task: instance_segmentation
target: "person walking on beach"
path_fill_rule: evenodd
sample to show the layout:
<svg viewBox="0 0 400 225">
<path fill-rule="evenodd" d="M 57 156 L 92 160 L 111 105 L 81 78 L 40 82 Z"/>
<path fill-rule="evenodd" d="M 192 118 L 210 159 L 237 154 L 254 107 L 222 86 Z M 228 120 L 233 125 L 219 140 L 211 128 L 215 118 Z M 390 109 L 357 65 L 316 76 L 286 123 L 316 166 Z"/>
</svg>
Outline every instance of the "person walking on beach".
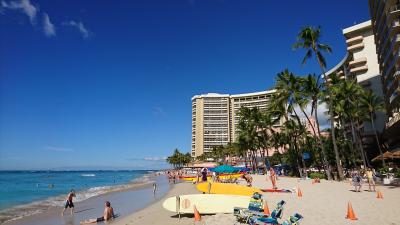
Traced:
<svg viewBox="0 0 400 225">
<path fill-rule="evenodd" d="M 207 168 L 203 168 L 201 171 L 202 177 L 202 181 L 205 182 L 207 181 Z"/>
<path fill-rule="evenodd" d="M 115 217 L 113 209 L 111 206 L 111 203 L 108 201 L 106 201 L 105 204 L 105 208 L 103 214 L 103 216 L 96 219 L 91 219 L 79 222 L 81 223 L 79 224 L 90 224 L 105 221 L 107 221 L 114 218 Z"/>
<path fill-rule="evenodd" d="M 366 176 L 368 183 L 369 187 L 369 191 L 371 191 L 371 185 L 373 188 L 374 193 L 376 190 L 375 182 L 374 179 L 375 175 L 373 170 L 369 167 L 366 172 Z"/>
<path fill-rule="evenodd" d="M 71 215 L 73 215 L 74 207 L 73 201 L 73 197 L 76 197 L 74 190 L 71 190 L 67 196 L 65 206 L 63 210 L 61 215 L 63 216 L 65 211 L 68 207 L 71 209 Z"/>
<path fill-rule="evenodd" d="M 275 171 L 271 166 L 269 170 L 270 174 L 270 178 L 272 185 L 273 189 L 277 189 L 276 182 L 276 173 Z"/>
<path fill-rule="evenodd" d="M 155 183 L 153 183 L 153 195 L 155 196 L 157 188 L 157 184 Z"/>
</svg>

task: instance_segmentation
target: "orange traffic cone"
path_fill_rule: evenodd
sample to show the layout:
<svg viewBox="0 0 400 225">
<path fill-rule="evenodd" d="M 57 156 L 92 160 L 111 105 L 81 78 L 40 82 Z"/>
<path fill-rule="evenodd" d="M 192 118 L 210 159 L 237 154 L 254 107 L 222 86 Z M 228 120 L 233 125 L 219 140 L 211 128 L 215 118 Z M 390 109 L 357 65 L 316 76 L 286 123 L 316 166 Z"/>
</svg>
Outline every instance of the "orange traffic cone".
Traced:
<svg viewBox="0 0 400 225">
<path fill-rule="evenodd" d="M 348 207 L 346 219 L 354 220 L 358 220 L 357 219 L 353 210 L 352 206 L 350 202 L 348 202 Z"/>
<path fill-rule="evenodd" d="M 270 215 L 270 211 L 266 201 L 264 199 L 264 214 L 266 215 Z"/>
<path fill-rule="evenodd" d="M 298 197 L 302 197 L 302 192 L 300 188 L 298 187 L 297 195 Z"/>
<path fill-rule="evenodd" d="M 201 221 L 201 217 L 200 214 L 197 209 L 195 205 L 194 206 L 194 220 L 197 221 Z"/>
<path fill-rule="evenodd" d="M 377 198 L 379 199 L 383 199 L 383 196 L 381 192 L 380 191 L 379 189 L 377 192 Z"/>
</svg>

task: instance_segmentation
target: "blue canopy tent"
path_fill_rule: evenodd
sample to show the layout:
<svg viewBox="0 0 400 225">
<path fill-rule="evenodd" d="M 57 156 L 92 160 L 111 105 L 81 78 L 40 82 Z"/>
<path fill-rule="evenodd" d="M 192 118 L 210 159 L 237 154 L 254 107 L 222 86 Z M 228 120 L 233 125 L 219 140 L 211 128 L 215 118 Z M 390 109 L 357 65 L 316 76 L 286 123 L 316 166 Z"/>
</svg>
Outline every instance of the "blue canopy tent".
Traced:
<svg viewBox="0 0 400 225">
<path fill-rule="evenodd" d="M 237 168 L 227 165 L 223 165 L 210 169 L 211 171 L 219 173 L 234 173 L 240 171 L 240 170 L 241 169 Z"/>
</svg>

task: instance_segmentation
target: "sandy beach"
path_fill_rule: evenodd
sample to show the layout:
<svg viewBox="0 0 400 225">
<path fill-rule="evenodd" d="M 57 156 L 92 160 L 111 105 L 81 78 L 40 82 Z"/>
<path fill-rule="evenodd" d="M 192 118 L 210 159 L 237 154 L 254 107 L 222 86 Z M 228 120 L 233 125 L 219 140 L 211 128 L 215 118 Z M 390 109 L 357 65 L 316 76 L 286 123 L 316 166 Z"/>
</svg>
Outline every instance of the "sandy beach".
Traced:
<svg viewBox="0 0 400 225">
<path fill-rule="evenodd" d="M 300 188 L 303 195 L 300 199 L 296 194 L 278 193 L 266 193 L 263 197 L 267 202 L 270 210 L 272 210 L 278 201 L 282 200 L 286 201 L 282 219 L 286 219 L 295 213 L 299 213 L 304 216 L 303 225 L 332 224 L 358 224 L 373 225 L 377 224 L 388 225 L 396 225 L 400 224 L 400 187 L 384 186 L 378 186 L 377 189 L 381 191 L 384 199 L 376 199 L 376 193 L 367 191 L 369 186 L 364 184 L 361 193 L 353 192 L 353 187 L 347 182 L 338 182 L 322 180 L 319 184 L 312 184 L 311 180 L 300 180 L 296 178 L 281 177 L 278 181 L 278 188 L 293 189 Z M 163 209 L 162 204 L 165 198 L 181 194 L 187 194 L 200 193 L 195 189 L 195 185 L 188 183 L 181 183 L 173 186 L 166 196 L 159 201 L 142 210 L 117 220 L 112 223 L 116 225 L 162 224 L 177 224 L 181 225 L 194 223 L 193 215 L 183 215 L 180 220 L 176 214 Z M 202 221 L 196 224 L 221 225 L 230 225 L 236 222 L 233 214 L 217 214 L 219 215 L 202 216 Z M 264 188 L 270 188 L 272 183 L 265 181 L 265 176 L 259 175 L 254 175 L 253 187 Z M 351 202 L 353 209 L 358 220 L 353 221 L 345 219 L 348 202 Z"/>
</svg>

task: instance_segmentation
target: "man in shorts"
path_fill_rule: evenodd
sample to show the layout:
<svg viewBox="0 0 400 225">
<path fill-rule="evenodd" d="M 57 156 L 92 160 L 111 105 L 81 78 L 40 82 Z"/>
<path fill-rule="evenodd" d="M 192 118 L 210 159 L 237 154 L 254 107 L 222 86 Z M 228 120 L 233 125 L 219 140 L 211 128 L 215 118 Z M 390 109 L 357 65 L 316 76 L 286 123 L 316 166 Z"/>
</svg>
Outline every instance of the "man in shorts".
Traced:
<svg viewBox="0 0 400 225">
<path fill-rule="evenodd" d="M 108 221 L 114 218 L 115 217 L 113 209 L 109 201 L 106 201 L 105 204 L 105 208 L 103 214 L 103 216 L 96 219 L 91 219 L 80 222 L 80 224 L 89 224 L 96 223 L 104 221 Z"/>
<path fill-rule="evenodd" d="M 74 207 L 73 201 L 73 197 L 76 197 L 74 190 L 71 190 L 68 195 L 66 199 L 65 207 L 64 208 L 61 215 L 63 216 L 65 211 L 68 207 L 71 209 L 71 215 L 73 215 Z"/>
<path fill-rule="evenodd" d="M 369 167 L 366 172 L 366 175 L 369 187 L 369 191 L 371 191 L 371 185 L 373 188 L 374 193 L 376 190 L 374 189 L 376 189 L 375 185 L 374 176 L 375 176 L 374 171 L 371 171 L 373 170 Z"/>
</svg>

